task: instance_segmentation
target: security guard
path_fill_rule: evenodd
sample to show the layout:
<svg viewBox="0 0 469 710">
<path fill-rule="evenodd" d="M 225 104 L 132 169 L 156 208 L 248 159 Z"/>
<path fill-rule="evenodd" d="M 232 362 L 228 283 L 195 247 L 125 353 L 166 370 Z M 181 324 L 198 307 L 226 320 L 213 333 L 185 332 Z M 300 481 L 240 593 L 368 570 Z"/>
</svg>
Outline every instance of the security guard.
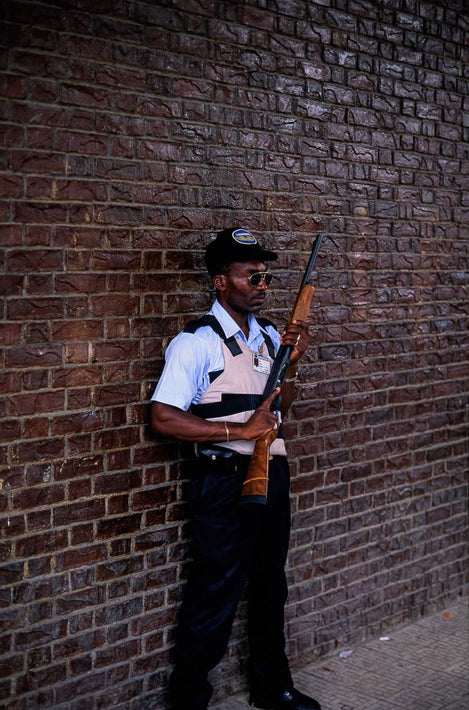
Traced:
<svg viewBox="0 0 469 710">
<path fill-rule="evenodd" d="M 213 691 L 208 679 L 209 671 L 219 663 L 226 650 L 238 602 L 248 581 L 248 616 L 250 705 L 277 710 L 320 710 L 320 704 L 294 688 L 285 652 L 284 610 L 287 594 L 285 568 L 290 528 L 289 491 L 289 472 L 281 426 L 281 411 L 270 411 L 278 390 L 263 402 L 261 397 L 276 352 L 281 343 L 293 348 L 281 395 L 283 414 L 287 411 L 293 399 L 297 363 L 309 343 L 306 323 L 296 320 L 280 338 L 272 322 L 258 317 L 272 276 L 266 265 L 278 255 L 263 248 L 249 231 L 240 228 L 222 230 L 206 249 L 206 264 L 218 295 L 211 310 L 201 318 L 191 322 L 168 346 L 164 370 L 152 398 L 152 427 L 161 436 L 194 442 L 196 451 L 194 472 L 188 491 L 188 503 L 193 525 L 193 563 L 181 605 L 175 651 L 175 666 L 169 686 L 174 710 L 206 710 Z M 240 503 L 242 487 L 256 440 L 277 427 L 280 431 L 271 448 L 267 505 Z"/>
</svg>

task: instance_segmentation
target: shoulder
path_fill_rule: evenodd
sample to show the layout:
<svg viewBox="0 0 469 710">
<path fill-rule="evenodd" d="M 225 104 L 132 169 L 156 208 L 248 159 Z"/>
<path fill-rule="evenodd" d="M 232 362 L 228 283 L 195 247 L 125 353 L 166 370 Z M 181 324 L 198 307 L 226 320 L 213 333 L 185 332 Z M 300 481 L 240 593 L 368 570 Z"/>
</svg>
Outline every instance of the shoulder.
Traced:
<svg viewBox="0 0 469 710">
<path fill-rule="evenodd" d="M 166 358 L 177 357 L 182 357 L 193 358 L 199 360 L 210 354 L 216 347 L 220 340 L 210 326 L 202 325 L 198 327 L 186 329 L 187 327 L 171 340 L 166 351 Z"/>
<path fill-rule="evenodd" d="M 278 331 L 277 327 L 274 322 L 267 318 L 261 317 L 257 317 L 256 319 L 259 324 L 262 328 L 267 329 L 269 328 L 275 330 L 273 331 Z"/>
<path fill-rule="evenodd" d="M 215 316 L 209 313 L 204 315 L 197 319 L 189 321 L 182 332 L 194 334 L 198 331 L 202 329 L 210 329 L 214 332 L 220 337 L 224 338 L 225 335 L 221 326 L 219 322 Z"/>
</svg>

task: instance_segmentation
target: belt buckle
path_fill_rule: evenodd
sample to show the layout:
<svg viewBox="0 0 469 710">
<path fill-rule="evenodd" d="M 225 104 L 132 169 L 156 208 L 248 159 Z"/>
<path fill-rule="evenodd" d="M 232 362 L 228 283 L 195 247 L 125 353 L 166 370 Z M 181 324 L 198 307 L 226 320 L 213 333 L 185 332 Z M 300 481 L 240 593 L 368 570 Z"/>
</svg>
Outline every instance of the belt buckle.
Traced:
<svg viewBox="0 0 469 710">
<path fill-rule="evenodd" d="M 225 448 L 221 447 L 211 446 L 209 447 L 204 447 L 202 448 L 198 447 L 198 455 L 206 458 L 214 462 L 221 459 L 221 460 L 225 461 L 231 458 L 234 452 L 230 449 Z"/>
</svg>

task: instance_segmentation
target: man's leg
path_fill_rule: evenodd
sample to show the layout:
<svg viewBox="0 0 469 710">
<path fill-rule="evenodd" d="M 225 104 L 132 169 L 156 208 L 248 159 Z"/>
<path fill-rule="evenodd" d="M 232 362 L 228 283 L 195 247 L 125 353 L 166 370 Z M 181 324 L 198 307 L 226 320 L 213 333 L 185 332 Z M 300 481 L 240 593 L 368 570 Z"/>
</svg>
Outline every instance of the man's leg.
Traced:
<svg viewBox="0 0 469 710">
<path fill-rule="evenodd" d="M 171 678 L 170 689 L 174 710 L 205 710 L 212 695 L 212 688 L 207 678 L 209 671 L 218 664 L 226 650 L 236 609 L 247 577 L 253 541 L 256 537 L 255 529 L 259 524 L 256 516 L 252 516 L 248 507 L 239 503 L 245 472 L 245 457 L 233 457 L 231 470 L 211 470 L 202 478 L 191 484 L 188 498 L 193 519 L 194 563 L 185 589 L 180 613 L 175 652 L 175 668 Z"/>
<path fill-rule="evenodd" d="M 274 457 L 270 463 L 268 497 L 267 506 L 259 506 L 263 511 L 263 525 L 254 554 L 249 577 L 249 642 L 250 646 L 249 677 L 251 692 L 258 697 L 274 697 L 293 686 L 287 658 L 285 653 L 284 618 L 284 607 L 287 597 L 287 584 L 284 570 L 288 549 L 290 529 L 289 474 L 288 463 L 284 457 Z"/>
</svg>

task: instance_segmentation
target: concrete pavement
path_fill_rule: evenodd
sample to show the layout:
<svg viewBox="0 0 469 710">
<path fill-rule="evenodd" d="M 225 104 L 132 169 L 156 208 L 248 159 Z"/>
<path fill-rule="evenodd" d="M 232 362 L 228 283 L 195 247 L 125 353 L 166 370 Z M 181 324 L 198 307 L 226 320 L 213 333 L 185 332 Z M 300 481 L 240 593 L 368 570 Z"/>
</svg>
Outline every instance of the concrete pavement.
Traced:
<svg viewBox="0 0 469 710">
<path fill-rule="evenodd" d="M 469 630 L 468 599 L 459 599 L 449 603 L 447 607 L 412 624 L 397 628 L 384 634 L 389 640 L 371 640 L 364 644 L 339 651 L 333 655 L 321 658 L 293 672 L 296 687 L 320 701 L 323 710 L 469 710 Z M 213 710 L 242 710 L 248 708 L 247 693 L 242 693 L 213 705 Z"/>
</svg>

